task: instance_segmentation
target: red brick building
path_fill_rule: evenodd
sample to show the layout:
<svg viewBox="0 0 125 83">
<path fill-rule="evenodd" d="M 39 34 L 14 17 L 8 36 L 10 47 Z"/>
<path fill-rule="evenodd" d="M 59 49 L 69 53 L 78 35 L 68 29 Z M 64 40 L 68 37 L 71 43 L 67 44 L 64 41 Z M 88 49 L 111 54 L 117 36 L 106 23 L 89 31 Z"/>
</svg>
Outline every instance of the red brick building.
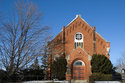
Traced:
<svg viewBox="0 0 125 83">
<path fill-rule="evenodd" d="M 109 55 L 110 43 L 108 42 L 95 31 L 95 27 L 92 28 L 84 19 L 82 19 L 80 15 L 77 15 L 75 19 L 73 19 L 65 28 L 63 25 L 63 28 L 61 32 L 51 41 L 51 47 L 54 47 L 51 50 L 51 54 L 52 54 L 50 58 L 49 59 L 49 64 L 51 64 L 55 58 L 59 57 L 60 56 L 65 56 L 65 57 L 67 60 L 67 65 L 66 80 L 76 79 L 77 80 L 89 80 L 89 76 L 91 75 L 91 59 L 93 54 L 102 54 L 109 58 Z M 51 75 L 50 73 L 49 75 Z M 51 59 L 53 60 L 50 60 Z"/>
</svg>

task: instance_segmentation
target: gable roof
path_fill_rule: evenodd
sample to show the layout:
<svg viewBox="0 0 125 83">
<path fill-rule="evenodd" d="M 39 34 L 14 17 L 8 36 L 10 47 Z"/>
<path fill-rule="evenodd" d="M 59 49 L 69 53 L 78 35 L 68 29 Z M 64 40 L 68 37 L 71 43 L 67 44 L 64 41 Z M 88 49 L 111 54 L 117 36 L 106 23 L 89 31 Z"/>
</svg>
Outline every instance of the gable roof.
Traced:
<svg viewBox="0 0 125 83">
<path fill-rule="evenodd" d="M 85 20 L 81 18 L 81 15 L 76 15 L 76 16 L 66 27 L 68 26 L 73 22 L 79 17 L 80 18 L 87 24 L 90 26 Z"/>
<path fill-rule="evenodd" d="M 89 27 L 93 30 L 91 26 L 80 16 L 82 15 L 76 15 L 76 17 L 66 26 L 64 27 L 67 28 L 69 26 L 78 18 L 82 19 Z M 100 34 L 95 31 L 97 35 L 103 39 L 103 40 L 107 42 Z M 64 30 L 62 30 L 51 40 L 53 40 Z"/>
</svg>

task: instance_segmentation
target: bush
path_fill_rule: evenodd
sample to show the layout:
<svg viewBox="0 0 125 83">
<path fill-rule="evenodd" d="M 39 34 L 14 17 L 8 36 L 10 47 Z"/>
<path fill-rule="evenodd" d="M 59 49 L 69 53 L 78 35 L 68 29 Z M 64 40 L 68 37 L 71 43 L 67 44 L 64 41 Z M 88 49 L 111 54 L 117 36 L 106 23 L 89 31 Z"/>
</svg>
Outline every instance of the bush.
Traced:
<svg viewBox="0 0 125 83">
<path fill-rule="evenodd" d="M 8 79 L 8 75 L 6 71 L 2 70 L 0 70 L 0 83 L 6 83 L 4 82 L 8 81 L 9 77 Z"/>
<path fill-rule="evenodd" d="M 65 58 L 65 57 L 62 56 L 62 57 L 57 58 L 53 63 L 51 67 L 52 69 L 53 77 L 59 80 L 65 80 L 65 74 L 67 69 L 66 65 L 67 67 L 67 62 Z"/>
<path fill-rule="evenodd" d="M 93 73 L 90 77 L 90 81 L 111 81 L 112 79 L 112 74 L 107 74 L 97 73 Z"/>
<path fill-rule="evenodd" d="M 92 69 L 92 73 L 98 73 L 111 74 L 113 70 L 113 68 L 112 70 L 113 66 L 110 60 L 104 55 L 94 54 L 92 57 L 91 63 Z"/>
<path fill-rule="evenodd" d="M 15 73 L 11 75 L 7 75 L 9 74 L 5 71 L 4 70 L 0 70 L 0 83 L 2 83 L 13 82 L 20 81 L 21 80 L 21 76 L 19 74 Z"/>
<path fill-rule="evenodd" d="M 42 69 L 25 69 L 20 71 L 22 71 L 22 74 L 24 78 L 21 80 L 25 81 L 36 80 L 43 80 L 44 76 L 43 71 Z"/>
<path fill-rule="evenodd" d="M 112 74 L 112 80 L 114 80 L 115 82 L 115 80 L 119 81 L 123 79 L 121 79 L 121 74 L 116 72 Z"/>
</svg>

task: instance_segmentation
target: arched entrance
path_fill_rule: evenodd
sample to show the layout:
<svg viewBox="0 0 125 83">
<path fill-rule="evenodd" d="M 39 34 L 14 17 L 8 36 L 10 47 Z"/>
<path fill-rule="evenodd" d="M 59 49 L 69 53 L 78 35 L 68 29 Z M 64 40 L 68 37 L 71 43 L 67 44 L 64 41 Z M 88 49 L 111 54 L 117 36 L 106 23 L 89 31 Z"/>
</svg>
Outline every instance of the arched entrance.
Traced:
<svg viewBox="0 0 125 83">
<path fill-rule="evenodd" d="M 74 62 L 72 66 L 72 79 L 79 80 L 83 80 L 84 78 L 85 69 L 85 65 L 83 61 L 79 60 L 78 60 Z"/>
</svg>

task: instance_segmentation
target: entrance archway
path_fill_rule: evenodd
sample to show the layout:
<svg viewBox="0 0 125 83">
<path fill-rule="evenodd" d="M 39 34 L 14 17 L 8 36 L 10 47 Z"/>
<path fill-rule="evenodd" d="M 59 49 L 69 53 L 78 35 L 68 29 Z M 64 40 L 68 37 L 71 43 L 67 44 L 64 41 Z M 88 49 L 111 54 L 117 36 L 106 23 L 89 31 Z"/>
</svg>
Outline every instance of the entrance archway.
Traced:
<svg viewBox="0 0 125 83">
<path fill-rule="evenodd" d="M 74 62 L 72 68 L 72 79 L 79 80 L 80 80 L 84 79 L 85 67 L 85 65 L 83 61 L 79 60 L 78 60 Z"/>
</svg>

